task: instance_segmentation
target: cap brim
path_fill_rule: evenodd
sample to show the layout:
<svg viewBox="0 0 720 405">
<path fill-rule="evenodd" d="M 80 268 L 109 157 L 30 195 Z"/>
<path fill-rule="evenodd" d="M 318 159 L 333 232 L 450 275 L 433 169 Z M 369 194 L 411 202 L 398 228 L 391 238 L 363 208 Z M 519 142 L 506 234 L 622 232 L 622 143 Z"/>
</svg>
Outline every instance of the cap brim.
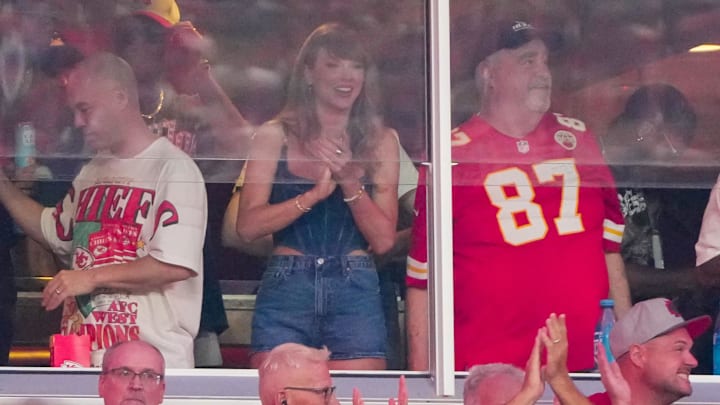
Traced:
<svg viewBox="0 0 720 405">
<path fill-rule="evenodd" d="M 692 339 L 694 339 L 708 330 L 712 322 L 711 316 L 706 315 L 702 315 L 678 324 L 662 332 L 653 337 L 653 338 L 661 336 L 681 328 L 686 328 L 688 332 Z"/>
<path fill-rule="evenodd" d="M 174 24 L 168 20 L 161 16 L 153 12 L 144 10 L 140 10 L 133 13 L 135 15 L 142 15 L 150 18 L 166 28 L 171 28 Z"/>
<path fill-rule="evenodd" d="M 558 49 L 562 46 L 562 34 L 554 31 L 543 31 L 533 28 L 533 29 L 517 36 L 513 41 L 511 40 L 506 43 L 498 50 L 505 49 L 516 49 L 536 39 L 543 42 L 548 50 L 552 52 Z"/>
</svg>

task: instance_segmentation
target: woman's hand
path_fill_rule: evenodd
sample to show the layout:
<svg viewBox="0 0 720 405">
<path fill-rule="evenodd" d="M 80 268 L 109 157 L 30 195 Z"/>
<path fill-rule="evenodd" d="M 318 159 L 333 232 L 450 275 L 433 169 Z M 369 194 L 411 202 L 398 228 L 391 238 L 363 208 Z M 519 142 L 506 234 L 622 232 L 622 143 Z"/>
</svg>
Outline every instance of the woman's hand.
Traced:
<svg viewBox="0 0 720 405">
<path fill-rule="evenodd" d="M 340 140 L 334 140 L 326 138 L 320 138 L 310 142 L 308 152 L 327 165 L 330 170 L 335 181 L 340 184 L 358 182 L 360 178 L 364 176 L 364 170 L 362 166 L 353 160 L 353 155 L 348 143 Z"/>
<path fill-rule="evenodd" d="M 304 194 L 303 194 L 307 199 L 302 198 L 301 202 L 304 207 L 310 207 L 320 201 L 325 199 L 334 191 L 338 184 L 332 179 L 332 174 L 329 168 L 325 167 L 323 170 L 321 177 L 317 182 L 313 188 Z"/>
</svg>

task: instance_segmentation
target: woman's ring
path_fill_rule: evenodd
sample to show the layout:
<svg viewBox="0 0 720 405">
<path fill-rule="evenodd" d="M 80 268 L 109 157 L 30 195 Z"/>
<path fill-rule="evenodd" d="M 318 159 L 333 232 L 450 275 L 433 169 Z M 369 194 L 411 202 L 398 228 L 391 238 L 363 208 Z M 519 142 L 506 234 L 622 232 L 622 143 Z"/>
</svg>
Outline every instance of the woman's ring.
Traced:
<svg viewBox="0 0 720 405">
<path fill-rule="evenodd" d="M 551 343 L 556 344 L 558 343 L 562 340 L 560 339 L 555 339 L 551 341 L 553 342 Z"/>
<path fill-rule="evenodd" d="M 61 290 L 60 288 L 56 288 L 55 291 L 56 294 L 60 295 L 62 291 Z"/>
<path fill-rule="evenodd" d="M 343 154 L 343 151 L 339 148 L 338 147 L 335 151 L 336 155 L 337 155 L 339 156 Z"/>
</svg>

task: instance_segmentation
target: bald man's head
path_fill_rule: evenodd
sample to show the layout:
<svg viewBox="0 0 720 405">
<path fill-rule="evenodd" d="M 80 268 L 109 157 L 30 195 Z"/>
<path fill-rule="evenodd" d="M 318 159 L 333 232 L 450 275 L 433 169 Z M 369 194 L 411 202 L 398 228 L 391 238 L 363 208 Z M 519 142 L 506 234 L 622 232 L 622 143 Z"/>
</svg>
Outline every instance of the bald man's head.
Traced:
<svg viewBox="0 0 720 405">
<path fill-rule="evenodd" d="M 109 151 L 114 153 L 126 150 L 128 146 L 133 144 L 139 126 L 145 127 L 140 114 L 137 87 L 132 70 L 126 62 L 117 56 L 107 53 L 100 53 L 87 58 L 74 67 L 67 77 L 66 86 L 67 100 L 74 113 L 74 122 L 76 127 L 82 130 L 87 145 L 96 151 Z"/>
<path fill-rule="evenodd" d="M 98 382 L 98 393 L 103 399 L 105 405 L 141 404 L 150 405 L 158 405 L 163 402 L 165 390 L 165 363 L 162 355 L 156 347 L 144 341 L 129 341 L 116 344 L 107 350 L 103 358 L 102 372 Z"/>
<path fill-rule="evenodd" d="M 121 58 L 110 53 L 99 53 L 93 55 L 77 64 L 70 72 L 68 79 L 68 87 L 72 84 L 103 83 L 122 91 L 127 95 L 129 106 L 139 108 L 138 99 L 137 83 L 132 69 L 128 63 Z"/>
</svg>

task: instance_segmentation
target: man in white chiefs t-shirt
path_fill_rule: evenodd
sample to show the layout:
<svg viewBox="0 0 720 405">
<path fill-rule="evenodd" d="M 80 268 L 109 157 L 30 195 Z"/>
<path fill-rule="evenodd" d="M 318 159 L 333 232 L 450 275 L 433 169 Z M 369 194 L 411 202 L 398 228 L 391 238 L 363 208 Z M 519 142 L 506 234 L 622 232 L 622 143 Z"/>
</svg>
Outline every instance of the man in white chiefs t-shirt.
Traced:
<svg viewBox="0 0 720 405">
<path fill-rule="evenodd" d="M 91 342 L 93 365 L 100 366 L 103 351 L 119 341 L 144 340 L 159 348 L 171 368 L 193 368 L 193 339 L 198 330 L 202 295 L 202 252 L 207 216 L 206 194 L 201 173 L 190 158 L 164 138 L 159 138 L 150 132 L 140 114 L 135 79 L 131 69 L 122 59 L 110 54 L 97 54 L 80 63 L 67 76 L 67 99 L 74 112 L 75 125 L 83 131 L 85 143 L 98 153 L 79 173 L 64 199 L 55 207 L 46 209 L 26 196 L 5 178 L 0 178 L 0 200 L 27 234 L 61 255 L 71 256 L 73 270 L 61 270 L 44 288 L 42 304 L 48 311 L 63 305 L 61 334 L 89 335 Z"/>
</svg>

